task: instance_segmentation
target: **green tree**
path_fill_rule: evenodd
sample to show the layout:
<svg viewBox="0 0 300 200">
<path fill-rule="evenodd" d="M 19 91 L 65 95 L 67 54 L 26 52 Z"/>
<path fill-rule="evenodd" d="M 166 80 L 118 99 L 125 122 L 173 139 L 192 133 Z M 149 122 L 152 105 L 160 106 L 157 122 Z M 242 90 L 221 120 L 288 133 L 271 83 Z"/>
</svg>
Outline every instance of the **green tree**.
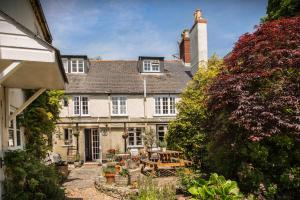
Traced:
<svg viewBox="0 0 300 200">
<path fill-rule="evenodd" d="M 262 19 L 267 21 L 279 19 L 281 17 L 292 17 L 300 13 L 300 1 L 298 0 L 269 0 L 268 2 L 267 11 L 267 15 L 265 19 Z"/>
<path fill-rule="evenodd" d="M 50 90 L 45 92 L 34 101 L 31 105 L 26 108 L 20 117 L 22 126 L 24 127 L 25 143 L 25 151 L 9 151 L 5 153 L 5 173 L 6 179 L 4 183 L 5 194 L 3 199 L 10 200 L 18 200 L 41 199 L 57 200 L 64 199 L 64 192 L 60 185 L 61 177 L 53 165 L 48 166 L 43 163 L 47 151 L 51 149 L 52 134 L 55 132 L 55 124 L 58 119 L 61 106 L 60 102 L 64 94 L 64 91 Z M 26 92 L 27 96 L 31 96 L 34 92 L 32 89 Z"/>
<path fill-rule="evenodd" d="M 41 159 L 45 157 L 47 150 L 51 149 L 52 134 L 54 133 L 56 121 L 59 119 L 59 114 L 61 107 L 60 103 L 62 98 L 63 98 L 64 92 L 60 90 L 50 90 L 45 92 L 40 96 L 30 105 L 26 108 L 21 116 L 21 122 L 23 127 L 25 128 L 24 133 L 26 141 L 26 150 L 30 152 L 37 158 Z M 31 91 L 27 91 L 27 96 L 31 96 L 34 91 L 30 90 Z"/>
<path fill-rule="evenodd" d="M 167 141 L 169 148 L 176 149 L 185 152 L 186 156 L 193 160 L 197 161 L 201 160 L 201 155 L 203 154 L 204 148 L 203 144 L 205 139 L 205 135 L 203 129 L 203 123 L 207 117 L 206 107 L 207 93 L 207 89 L 213 80 L 218 74 L 223 63 L 222 59 L 218 58 L 215 54 L 209 60 L 207 66 L 200 66 L 198 71 L 193 78 L 189 83 L 185 91 L 181 95 L 181 101 L 177 104 L 178 114 L 175 120 L 170 123 L 168 128 Z"/>
</svg>

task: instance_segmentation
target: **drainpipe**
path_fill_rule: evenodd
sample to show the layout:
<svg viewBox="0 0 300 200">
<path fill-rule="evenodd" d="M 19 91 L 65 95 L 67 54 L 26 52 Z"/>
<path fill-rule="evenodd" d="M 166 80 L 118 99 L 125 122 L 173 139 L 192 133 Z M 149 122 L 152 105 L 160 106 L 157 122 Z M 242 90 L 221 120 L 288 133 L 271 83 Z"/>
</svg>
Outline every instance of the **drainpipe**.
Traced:
<svg viewBox="0 0 300 200">
<path fill-rule="evenodd" d="M 146 107 L 147 96 L 146 83 L 147 85 L 146 81 L 146 77 L 144 77 L 144 86 L 143 84 L 144 88 L 144 96 L 143 100 L 144 112 L 144 118 L 147 118 Z"/>
</svg>

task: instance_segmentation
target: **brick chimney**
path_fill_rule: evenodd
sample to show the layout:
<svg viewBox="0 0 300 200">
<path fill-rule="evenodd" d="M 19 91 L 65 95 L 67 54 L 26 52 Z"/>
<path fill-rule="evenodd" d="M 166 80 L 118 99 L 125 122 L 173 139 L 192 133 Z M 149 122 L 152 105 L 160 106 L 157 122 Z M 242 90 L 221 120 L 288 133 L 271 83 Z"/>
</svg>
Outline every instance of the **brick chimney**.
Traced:
<svg viewBox="0 0 300 200">
<path fill-rule="evenodd" d="M 181 37 L 181 41 L 179 46 L 180 54 L 180 59 L 183 61 L 186 66 L 190 66 L 191 57 L 190 46 L 190 42 L 189 31 L 190 30 L 186 29 L 182 32 Z"/>
</svg>

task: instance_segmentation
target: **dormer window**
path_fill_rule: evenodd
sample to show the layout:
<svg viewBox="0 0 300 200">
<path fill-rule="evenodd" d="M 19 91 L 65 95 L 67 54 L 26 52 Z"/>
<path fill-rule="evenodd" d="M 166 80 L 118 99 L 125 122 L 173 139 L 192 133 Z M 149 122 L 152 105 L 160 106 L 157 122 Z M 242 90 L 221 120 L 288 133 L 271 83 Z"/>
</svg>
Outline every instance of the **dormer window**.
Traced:
<svg viewBox="0 0 300 200">
<path fill-rule="evenodd" d="M 143 71 L 146 72 L 160 72 L 160 61 L 158 60 L 143 60 Z"/>
<path fill-rule="evenodd" d="M 71 72 L 74 73 L 84 73 L 84 60 L 82 59 L 72 59 L 71 62 Z"/>
</svg>

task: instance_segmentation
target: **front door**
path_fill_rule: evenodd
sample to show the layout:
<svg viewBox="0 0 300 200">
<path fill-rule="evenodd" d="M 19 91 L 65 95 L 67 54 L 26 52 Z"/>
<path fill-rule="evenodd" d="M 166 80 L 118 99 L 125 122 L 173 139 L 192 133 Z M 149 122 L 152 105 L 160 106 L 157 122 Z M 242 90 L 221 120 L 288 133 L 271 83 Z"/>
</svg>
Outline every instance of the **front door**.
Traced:
<svg viewBox="0 0 300 200">
<path fill-rule="evenodd" d="M 92 161 L 92 149 L 91 134 L 91 129 L 85 129 L 84 133 L 85 131 L 85 160 L 88 161 Z"/>
<path fill-rule="evenodd" d="M 88 161 L 98 161 L 100 158 L 100 135 L 98 129 L 85 129 L 85 160 Z"/>
</svg>

